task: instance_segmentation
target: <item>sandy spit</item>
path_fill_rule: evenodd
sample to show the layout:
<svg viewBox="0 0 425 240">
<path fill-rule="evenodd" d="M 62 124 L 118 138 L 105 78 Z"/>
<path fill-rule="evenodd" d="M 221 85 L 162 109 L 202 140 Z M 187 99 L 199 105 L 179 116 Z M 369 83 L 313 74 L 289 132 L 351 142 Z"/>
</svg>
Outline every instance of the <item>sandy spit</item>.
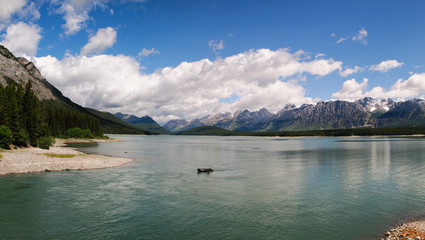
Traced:
<svg viewBox="0 0 425 240">
<path fill-rule="evenodd" d="M 64 139 L 57 138 L 55 144 L 55 146 L 65 146 L 66 143 L 95 143 L 114 142 L 124 142 L 123 140 L 113 139 L 114 138 L 102 139 Z"/>
<path fill-rule="evenodd" d="M 59 171 L 97 169 L 116 167 L 133 161 L 132 159 L 124 158 L 120 158 L 98 155 L 90 155 L 80 152 L 75 149 L 67 147 L 63 147 L 65 143 L 61 140 L 56 140 L 55 146 L 48 150 L 37 148 L 28 148 L 9 150 L 0 151 L 0 153 L 3 157 L 0 158 L 0 175 L 51 171 Z M 76 156 L 70 158 L 50 157 L 44 154 L 71 154 Z"/>
</svg>

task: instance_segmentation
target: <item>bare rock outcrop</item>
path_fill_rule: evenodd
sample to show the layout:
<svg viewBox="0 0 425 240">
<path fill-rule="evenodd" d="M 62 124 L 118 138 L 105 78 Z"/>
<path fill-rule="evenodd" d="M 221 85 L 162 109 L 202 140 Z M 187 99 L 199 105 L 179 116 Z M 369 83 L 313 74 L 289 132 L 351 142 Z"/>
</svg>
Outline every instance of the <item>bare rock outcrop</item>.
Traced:
<svg viewBox="0 0 425 240">
<path fill-rule="evenodd" d="M 7 49 L 0 45 L 0 82 L 4 87 L 8 82 L 13 81 L 18 84 L 25 86 L 28 82 L 32 82 L 32 88 L 35 93 L 40 100 L 55 100 L 56 98 L 53 94 L 48 85 L 46 81 L 38 70 L 33 63 L 24 58 L 17 58 Z"/>
</svg>

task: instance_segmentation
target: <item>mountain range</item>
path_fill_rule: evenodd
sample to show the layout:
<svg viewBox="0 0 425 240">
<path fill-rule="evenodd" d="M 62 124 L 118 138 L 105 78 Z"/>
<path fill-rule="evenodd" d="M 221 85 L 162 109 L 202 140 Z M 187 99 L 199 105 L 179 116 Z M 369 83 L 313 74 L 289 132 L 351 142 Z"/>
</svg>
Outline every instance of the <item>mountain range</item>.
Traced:
<svg viewBox="0 0 425 240">
<path fill-rule="evenodd" d="M 114 114 L 115 116 L 124 121 L 142 130 L 146 130 L 154 133 L 163 134 L 169 134 L 170 132 L 162 127 L 155 121 L 150 117 L 146 115 L 147 116 L 140 117 L 140 118 L 136 116 L 128 114 L 124 114 L 120 112 Z"/>
<path fill-rule="evenodd" d="M 174 132 L 182 131 L 196 127 L 205 126 L 215 126 L 234 131 L 299 131 L 329 129 L 360 128 L 369 127 L 375 128 L 382 127 L 407 126 L 425 126 L 425 100 L 421 99 L 414 99 L 397 102 L 391 99 L 384 99 L 378 100 L 367 97 L 353 102 L 343 101 L 322 101 L 315 104 L 305 104 L 297 108 L 293 105 L 287 105 L 281 110 L 276 113 L 272 113 L 265 108 L 252 112 L 245 110 L 232 113 L 220 113 L 189 121 L 181 119 L 172 120 L 166 123 L 163 127 L 169 131 Z"/>
<path fill-rule="evenodd" d="M 373 128 L 399 126 L 425 126 L 425 99 L 413 99 L 405 101 L 395 101 L 391 99 L 384 99 L 378 100 L 370 98 L 364 98 L 353 102 L 343 101 L 322 101 L 315 104 L 305 104 L 299 107 L 292 105 L 286 105 L 280 111 L 273 113 L 264 108 L 257 111 L 244 110 L 231 113 L 220 113 L 189 121 L 182 119 L 171 120 L 162 127 L 149 116 L 139 117 L 121 113 L 113 114 L 83 107 L 75 103 L 64 95 L 44 78 L 33 63 L 24 58 L 16 57 L 8 50 L 0 44 L 0 84 L 4 86 L 15 83 L 24 87 L 28 82 L 32 82 L 32 88 L 38 99 L 44 103 L 58 106 L 97 118 L 100 124 L 101 131 L 105 133 L 150 134 L 167 134 L 171 132 L 176 132 L 202 126 L 214 126 L 234 131 L 257 131 L 261 132 L 278 131 L 298 131 L 328 129 L 361 128 Z"/>
</svg>

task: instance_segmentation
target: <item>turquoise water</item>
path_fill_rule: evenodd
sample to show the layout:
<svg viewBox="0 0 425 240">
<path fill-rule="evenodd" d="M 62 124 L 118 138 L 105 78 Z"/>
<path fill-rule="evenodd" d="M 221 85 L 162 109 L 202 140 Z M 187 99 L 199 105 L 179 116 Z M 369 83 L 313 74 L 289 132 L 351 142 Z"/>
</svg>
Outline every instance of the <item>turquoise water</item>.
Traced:
<svg viewBox="0 0 425 240">
<path fill-rule="evenodd" d="M 280 138 L 232 137 L 152 136 L 135 136 L 115 135 L 114 138 L 123 139 L 127 142 L 76 145 L 86 152 L 129 157 L 136 161 L 121 167 L 101 170 L 61 172 L 0 176 L 0 239 L 354 239 L 372 239 L 400 220 L 425 214 L 425 138 L 388 138 L 378 137 L 358 138 Z M 209 174 L 196 174 L 198 167 L 211 167 L 216 170 Z"/>
</svg>

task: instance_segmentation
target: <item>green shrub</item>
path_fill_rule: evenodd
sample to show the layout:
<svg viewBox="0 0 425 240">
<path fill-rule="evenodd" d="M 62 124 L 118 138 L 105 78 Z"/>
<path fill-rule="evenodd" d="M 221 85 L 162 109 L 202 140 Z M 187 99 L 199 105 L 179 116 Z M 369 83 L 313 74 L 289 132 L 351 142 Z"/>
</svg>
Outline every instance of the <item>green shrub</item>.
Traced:
<svg viewBox="0 0 425 240">
<path fill-rule="evenodd" d="M 106 139 L 104 140 L 110 139 L 108 136 L 104 135 L 102 135 L 94 137 L 97 139 Z"/>
<path fill-rule="evenodd" d="M 52 137 L 48 136 L 44 136 L 39 139 L 39 147 L 43 149 L 50 149 L 48 148 L 54 144 L 54 139 Z"/>
<path fill-rule="evenodd" d="M 27 131 L 23 129 L 22 129 L 18 132 L 19 133 L 15 135 L 14 140 L 14 145 L 21 146 L 25 146 L 30 142 L 29 135 Z"/>
<path fill-rule="evenodd" d="M 80 128 L 76 127 L 74 128 L 69 129 L 66 131 L 66 135 L 71 138 L 95 138 L 89 129 L 84 129 L 84 130 Z"/>
<path fill-rule="evenodd" d="M 5 148 L 7 149 L 12 144 L 14 139 L 13 136 L 12 132 L 8 127 L 4 126 L 0 126 L 0 148 Z"/>
<path fill-rule="evenodd" d="M 72 158 L 78 156 L 75 154 L 63 154 L 47 153 L 43 153 L 45 154 L 41 154 L 52 158 Z"/>
</svg>

